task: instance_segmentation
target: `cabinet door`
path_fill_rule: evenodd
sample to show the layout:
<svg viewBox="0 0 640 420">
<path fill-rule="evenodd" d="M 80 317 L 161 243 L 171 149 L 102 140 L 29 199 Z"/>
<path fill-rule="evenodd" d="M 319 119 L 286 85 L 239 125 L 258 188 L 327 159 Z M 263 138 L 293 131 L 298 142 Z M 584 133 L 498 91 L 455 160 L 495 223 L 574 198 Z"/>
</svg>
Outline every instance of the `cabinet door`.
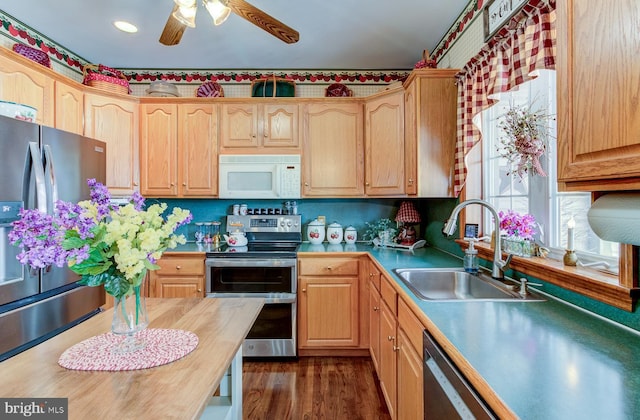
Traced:
<svg viewBox="0 0 640 420">
<path fill-rule="evenodd" d="M 218 135 L 218 126 L 216 106 L 212 104 L 184 104 L 179 107 L 178 115 L 179 129 L 178 145 L 180 184 L 180 196 L 187 197 L 211 197 L 217 195 L 218 185 L 217 143 Z"/>
<path fill-rule="evenodd" d="M 107 142 L 107 186 L 113 196 L 129 195 L 138 189 L 139 179 L 138 141 L 139 137 L 138 107 L 137 99 L 118 99 L 113 97 L 91 93 L 85 93 L 85 135 L 103 141 Z"/>
<path fill-rule="evenodd" d="M 409 195 L 416 195 L 418 190 L 417 175 L 417 140 L 418 136 L 417 132 L 416 113 L 417 89 L 417 83 L 411 83 L 407 88 L 405 92 L 404 120 L 405 138 L 405 192 Z"/>
<path fill-rule="evenodd" d="M 405 121 L 413 123 L 412 127 L 407 127 L 407 135 L 412 135 L 411 139 L 406 140 L 408 145 L 407 154 L 415 153 L 417 157 L 417 167 L 418 197 L 454 197 L 454 162 L 456 135 L 457 97 L 457 88 L 455 82 L 456 69 L 422 69 L 413 71 L 408 80 L 406 86 L 408 94 L 407 100 L 411 101 L 410 97 L 415 95 L 415 101 L 411 102 L 413 110 L 407 102 L 409 113 L 415 113 L 415 115 L 409 115 Z M 417 148 L 413 149 L 411 142 L 415 142 Z"/>
<path fill-rule="evenodd" d="M 263 104 L 262 121 L 262 145 L 266 148 L 282 147 L 291 148 L 299 148 L 299 126 L 298 122 L 299 118 L 298 105 L 286 104 Z"/>
<path fill-rule="evenodd" d="M 370 303 L 369 322 L 369 328 L 370 334 L 369 338 L 370 344 L 370 353 L 376 372 L 380 372 L 380 309 L 380 293 L 375 287 L 372 281 L 368 282 L 369 290 L 369 299 Z"/>
<path fill-rule="evenodd" d="M 362 196 L 364 192 L 363 125 L 363 115 L 361 103 L 334 104 L 330 103 L 314 104 L 305 105 L 303 128 L 303 164 L 304 178 L 303 193 L 305 197 L 340 196 Z"/>
<path fill-rule="evenodd" d="M 423 360 L 420 354 L 412 347 L 411 342 L 403 330 L 399 327 L 398 332 L 397 383 L 397 420 L 420 420 L 424 419 L 423 389 Z"/>
<path fill-rule="evenodd" d="M 221 108 L 221 117 L 222 121 L 221 126 L 220 143 L 222 148 L 254 148 L 258 146 L 258 105 L 254 104 L 223 104 Z"/>
<path fill-rule="evenodd" d="M 84 91 L 71 85 L 60 81 L 55 81 L 55 128 L 81 135 L 84 135 Z"/>
<path fill-rule="evenodd" d="M 153 293 L 153 297 L 164 298 L 179 298 L 200 297 L 204 297 L 203 289 L 204 279 L 202 276 L 185 277 L 178 277 L 158 275 L 153 282 L 154 286 Z"/>
<path fill-rule="evenodd" d="M 557 11 L 558 58 L 557 69 L 558 159 L 558 181 L 571 184 L 578 190 L 601 190 L 640 189 L 640 101 L 640 61 L 637 56 L 640 49 L 640 1 L 603 2 L 596 0 L 567 0 L 558 4 Z M 615 179 L 632 178 L 619 185 Z M 605 29 L 614 26 L 619 29 L 615 31 Z"/>
<path fill-rule="evenodd" d="M 173 104 L 142 104 L 140 155 L 141 159 L 141 194 L 155 197 L 162 196 L 167 197 L 178 196 L 177 177 L 177 105 Z"/>
<path fill-rule="evenodd" d="M 401 195 L 405 193 L 405 179 L 404 172 L 405 168 L 404 129 L 404 89 L 399 89 L 395 93 L 382 96 L 370 101 L 365 104 L 365 191 L 367 195 Z"/>
<path fill-rule="evenodd" d="M 389 307 L 381 300 L 380 307 L 380 358 L 379 363 L 380 367 L 379 376 L 381 389 L 387 404 L 391 418 L 395 418 L 396 410 L 396 389 L 397 361 L 396 357 L 397 341 L 396 333 L 397 327 L 397 323 L 395 315 Z"/>
<path fill-rule="evenodd" d="M 22 104 L 30 106 L 37 110 L 36 123 L 53 127 L 55 122 L 54 115 L 54 80 L 48 75 L 42 72 L 33 69 L 28 65 L 17 62 L 17 60 L 28 60 L 14 53 L 10 53 L 16 56 L 16 61 L 7 57 L 0 55 L 0 98 L 3 100 Z M 39 65 L 34 63 L 28 63 L 34 65 Z"/>
<path fill-rule="evenodd" d="M 299 347 L 335 347 L 358 346 L 359 331 L 358 314 L 358 277 L 308 277 L 300 277 L 299 310 Z"/>
</svg>

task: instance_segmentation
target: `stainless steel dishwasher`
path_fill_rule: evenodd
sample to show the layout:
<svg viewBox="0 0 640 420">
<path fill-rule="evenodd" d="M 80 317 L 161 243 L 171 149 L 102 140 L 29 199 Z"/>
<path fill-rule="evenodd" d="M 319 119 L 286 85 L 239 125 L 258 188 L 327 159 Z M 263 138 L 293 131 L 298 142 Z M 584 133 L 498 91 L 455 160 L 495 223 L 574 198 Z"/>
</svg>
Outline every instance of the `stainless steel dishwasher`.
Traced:
<svg viewBox="0 0 640 420">
<path fill-rule="evenodd" d="M 425 330 L 424 335 L 424 419 L 493 419 L 497 418 L 487 406 L 469 383 L 448 358 L 436 342 Z"/>
</svg>

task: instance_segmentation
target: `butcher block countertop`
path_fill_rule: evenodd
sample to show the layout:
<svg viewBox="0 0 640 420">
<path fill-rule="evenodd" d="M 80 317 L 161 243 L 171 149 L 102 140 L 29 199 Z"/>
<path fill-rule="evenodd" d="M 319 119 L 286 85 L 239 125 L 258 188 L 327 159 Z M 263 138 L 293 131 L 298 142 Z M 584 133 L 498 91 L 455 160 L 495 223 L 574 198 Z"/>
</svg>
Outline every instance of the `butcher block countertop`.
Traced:
<svg viewBox="0 0 640 420">
<path fill-rule="evenodd" d="M 59 356 L 68 348 L 88 338 L 110 331 L 113 309 L 108 310 L 39 345 L 0 363 L 0 397 L 38 398 L 68 398 L 68 419 L 111 418 L 123 419 L 162 418 L 177 418 L 184 419 L 199 418 L 207 404 L 223 378 L 263 305 L 263 299 L 174 299 L 146 299 L 150 323 L 149 328 L 163 328 L 187 330 L 197 334 L 199 341 L 195 350 L 181 359 L 165 365 L 148 369 L 118 372 L 78 371 L 68 370 L 58 365 Z"/>
</svg>

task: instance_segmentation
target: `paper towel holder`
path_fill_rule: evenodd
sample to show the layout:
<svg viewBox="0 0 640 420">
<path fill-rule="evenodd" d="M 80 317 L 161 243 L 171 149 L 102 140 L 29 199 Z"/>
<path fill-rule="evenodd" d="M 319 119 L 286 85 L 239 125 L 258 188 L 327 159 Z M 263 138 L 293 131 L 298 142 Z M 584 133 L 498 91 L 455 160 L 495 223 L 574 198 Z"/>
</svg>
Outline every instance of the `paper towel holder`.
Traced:
<svg viewBox="0 0 640 420">
<path fill-rule="evenodd" d="M 623 192 L 621 193 L 609 193 L 601 196 L 593 202 L 587 214 L 589 224 L 594 233 L 603 240 L 614 242 L 640 246 L 640 192 Z"/>
</svg>

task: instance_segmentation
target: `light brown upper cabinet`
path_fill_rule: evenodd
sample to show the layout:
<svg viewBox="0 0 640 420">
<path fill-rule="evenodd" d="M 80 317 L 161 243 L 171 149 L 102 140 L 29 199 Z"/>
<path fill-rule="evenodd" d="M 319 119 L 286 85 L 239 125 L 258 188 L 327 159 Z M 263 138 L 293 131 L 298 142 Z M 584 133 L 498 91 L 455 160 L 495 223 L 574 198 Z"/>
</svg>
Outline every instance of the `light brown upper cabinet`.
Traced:
<svg viewBox="0 0 640 420">
<path fill-rule="evenodd" d="M 596 0 L 566 0 L 557 4 L 557 53 L 558 181 L 565 184 L 566 189 L 594 191 L 632 189 L 640 189 L 640 61 L 637 56 L 640 49 L 640 1 L 603 2 Z"/>
<path fill-rule="evenodd" d="M 48 73 L 54 73 L 39 64 L 9 50 L 3 48 L 0 52 L 0 100 L 18 103 L 30 106 L 37 110 L 36 123 L 54 127 L 54 81 Z"/>
<path fill-rule="evenodd" d="M 79 87 L 77 83 L 68 83 L 57 80 L 55 82 L 55 128 L 81 135 L 84 133 L 84 91 Z"/>
<path fill-rule="evenodd" d="M 407 194 L 413 194 L 416 189 L 415 180 L 417 180 L 417 197 L 454 197 L 454 161 L 456 137 L 457 102 L 457 88 L 455 80 L 456 69 L 421 69 L 413 71 L 405 82 L 405 108 L 406 176 Z"/>
<path fill-rule="evenodd" d="M 99 90 L 92 88 L 86 88 L 84 99 L 85 136 L 101 140 L 107 143 L 107 186 L 113 196 L 128 196 L 139 189 L 139 129 L 139 111 L 138 98 L 89 92 L 90 89 L 95 92 Z"/>
<path fill-rule="evenodd" d="M 367 98 L 365 105 L 365 194 L 373 196 L 396 196 L 405 194 L 405 153 L 404 122 L 404 91 L 401 87 Z"/>
<path fill-rule="evenodd" d="M 299 152 L 300 147 L 299 134 L 299 117 L 298 104 L 290 101 L 280 103 L 258 102 L 254 99 L 249 102 L 224 103 L 221 107 L 221 118 L 220 151 L 224 153 L 284 153 Z"/>
<path fill-rule="evenodd" d="M 142 103 L 141 110 L 141 190 L 143 195 L 154 197 L 211 197 L 217 195 L 217 118 L 216 105 L 209 103 L 183 103 L 177 104 L 164 101 L 160 103 Z"/>
<path fill-rule="evenodd" d="M 362 103 L 340 100 L 304 104 L 303 121 L 303 197 L 331 197 L 364 196 L 364 158 L 363 135 L 363 112 Z"/>
</svg>

